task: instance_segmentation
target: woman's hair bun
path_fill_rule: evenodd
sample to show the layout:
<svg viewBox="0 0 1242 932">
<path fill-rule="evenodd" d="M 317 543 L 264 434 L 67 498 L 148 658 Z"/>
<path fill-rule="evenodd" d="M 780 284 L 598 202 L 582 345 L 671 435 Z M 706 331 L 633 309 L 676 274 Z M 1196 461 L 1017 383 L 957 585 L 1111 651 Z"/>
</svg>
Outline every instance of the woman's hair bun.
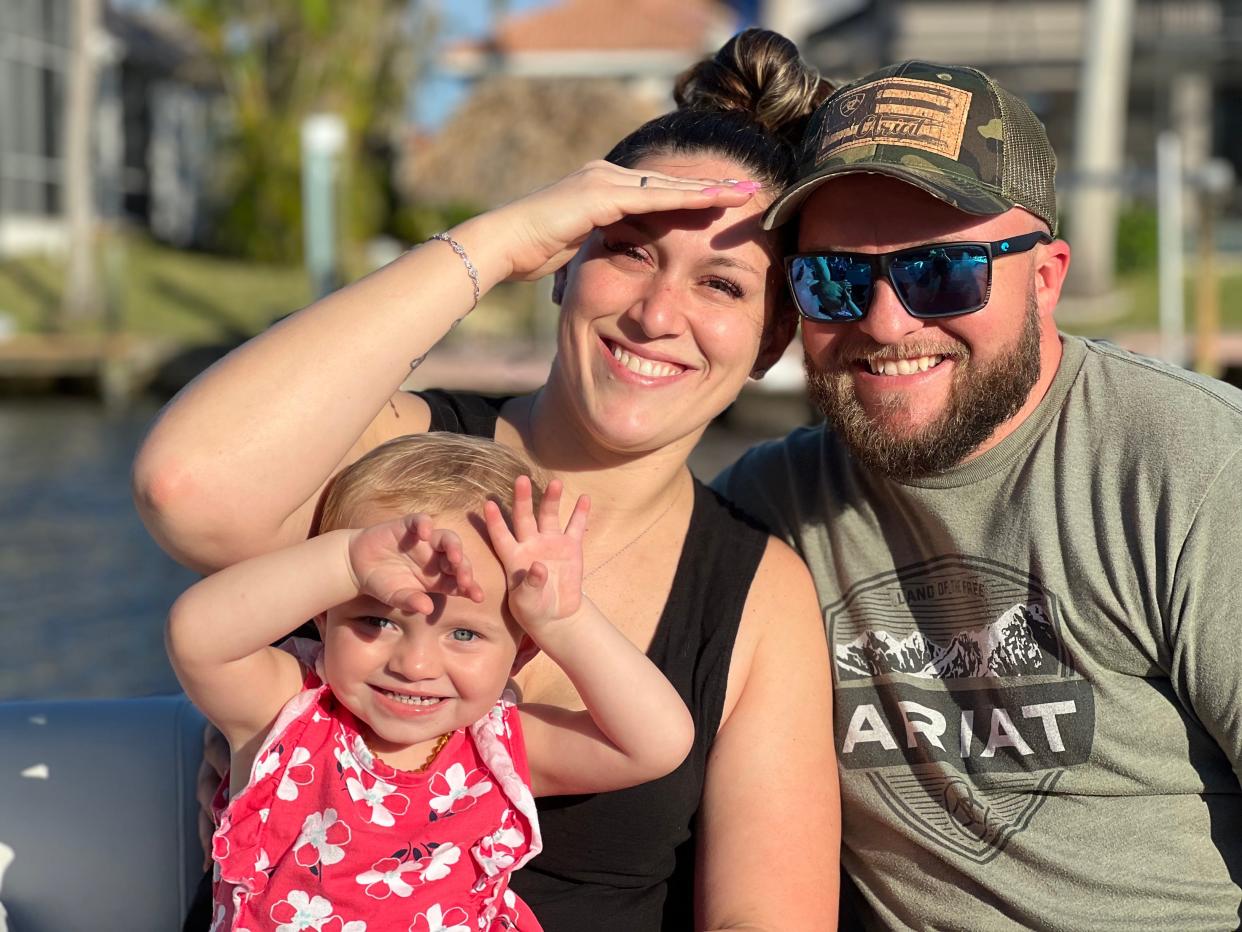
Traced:
<svg viewBox="0 0 1242 932">
<path fill-rule="evenodd" d="M 680 75 L 674 89 L 674 99 L 680 109 L 733 111 L 747 114 L 764 129 L 795 143 L 799 141 L 810 113 L 832 90 L 831 83 L 821 78 L 817 70 L 802 60 L 795 44 L 784 36 L 769 30 L 750 28 L 735 35 L 711 58 L 699 62 Z"/>
</svg>

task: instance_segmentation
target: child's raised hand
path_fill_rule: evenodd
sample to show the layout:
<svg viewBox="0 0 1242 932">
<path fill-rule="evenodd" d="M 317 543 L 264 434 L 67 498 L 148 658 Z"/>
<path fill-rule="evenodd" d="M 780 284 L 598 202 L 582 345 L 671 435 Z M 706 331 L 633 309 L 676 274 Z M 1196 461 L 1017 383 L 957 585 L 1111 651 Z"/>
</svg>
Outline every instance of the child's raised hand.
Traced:
<svg viewBox="0 0 1242 932">
<path fill-rule="evenodd" d="M 409 613 L 428 614 L 436 609 L 430 593 L 462 596 L 478 602 L 483 600 L 482 588 L 474 580 L 471 566 L 458 535 L 453 531 L 435 528 L 432 518 L 425 514 L 412 514 L 357 531 L 350 540 L 349 555 L 351 569 L 359 591 L 395 608 Z"/>
<path fill-rule="evenodd" d="M 587 496 L 580 496 L 563 531 L 559 525 L 559 508 L 563 487 L 559 479 L 550 482 L 541 502 L 537 517 L 534 511 L 531 484 L 529 477 L 520 477 L 515 484 L 512 532 L 494 501 L 484 505 L 485 521 L 492 545 L 505 570 L 509 589 L 508 599 L 510 610 L 525 630 L 572 615 L 581 606 L 583 570 L 582 542 L 590 506 Z"/>
</svg>

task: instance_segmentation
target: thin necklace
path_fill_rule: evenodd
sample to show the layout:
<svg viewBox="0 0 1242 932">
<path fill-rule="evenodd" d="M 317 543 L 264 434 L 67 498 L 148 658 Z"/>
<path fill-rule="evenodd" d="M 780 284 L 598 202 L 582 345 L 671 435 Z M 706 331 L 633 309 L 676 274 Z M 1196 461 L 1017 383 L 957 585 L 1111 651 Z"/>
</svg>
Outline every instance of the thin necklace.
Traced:
<svg viewBox="0 0 1242 932">
<path fill-rule="evenodd" d="M 421 773 L 427 770 L 431 765 L 450 739 L 452 732 L 440 736 L 427 757 L 423 764 L 414 770 L 415 773 Z"/>
<path fill-rule="evenodd" d="M 598 565 L 582 576 L 583 581 L 590 578 L 637 543 L 651 531 L 669 512 L 673 506 L 680 498 L 680 489 L 678 489 L 663 510 L 641 532 L 622 547 L 606 558 Z"/>
</svg>

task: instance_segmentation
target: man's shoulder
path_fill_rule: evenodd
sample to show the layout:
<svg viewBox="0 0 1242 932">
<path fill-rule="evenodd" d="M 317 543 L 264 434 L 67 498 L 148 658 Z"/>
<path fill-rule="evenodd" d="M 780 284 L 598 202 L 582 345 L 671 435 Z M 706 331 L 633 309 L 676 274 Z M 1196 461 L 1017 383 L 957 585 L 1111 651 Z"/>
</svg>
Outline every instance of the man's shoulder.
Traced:
<svg viewBox="0 0 1242 932">
<path fill-rule="evenodd" d="M 784 436 L 768 440 L 751 447 L 743 453 L 735 463 L 725 469 L 712 485 L 718 489 L 729 482 L 757 479 L 765 482 L 778 474 L 792 470 L 802 475 L 806 474 L 805 470 L 814 464 L 821 463 L 833 445 L 833 436 L 824 423 L 796 428 Z"/>
<path fill-rule="evenodd" d="M 712 484 L 715 489 L 778 536 L 789 542 L 799 515 L 816 511 L 814 505 L 831 466 L 836 446 L 834 435 L 822 425 L 797 428 L 782 438 L 767 441 L 751 448 L 718 476 Z"/>
<path fill-rule="evenodd" d="M 1166 413 L 1173 416 L 1188 416 L 1193 419 L 1206 418 L 1234 424 L 1242 431 L 1242 389 L 1228 383 L 1185 369 L 1162 360 L 1132 352 L 1108 341 L 1068 337 L 1081 343 L 1086 350 L 1081 376 L 1082 387 L 1099 394 L 1105 393 L 1115 396 L 1117 414 L 1140 412 L 1148 415 Z"/>
</svg>

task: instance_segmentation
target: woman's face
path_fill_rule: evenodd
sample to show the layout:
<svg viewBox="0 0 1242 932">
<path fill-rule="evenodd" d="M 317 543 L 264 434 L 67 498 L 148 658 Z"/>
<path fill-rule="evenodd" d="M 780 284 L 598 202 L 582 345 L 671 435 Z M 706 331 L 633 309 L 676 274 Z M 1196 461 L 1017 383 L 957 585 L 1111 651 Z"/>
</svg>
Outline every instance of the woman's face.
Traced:
<svg viewBox="0 0 1242 932">
<path fill-rule="evenodd" d="M 557 372 L 584 427 L 606 448 L 625 453 L 647 452 L 686 439 L 693 444 L 709 422 L 733 402 L 757 364 L 767 367 L 773 338 L 764 339 L 773 316 L 774 298 L 780 287 L 774 236 L 761 231 L 761 218 L 773 195 L 763 191 L 738 208 L 681 211 L 636 215 L 593 232 L 569 266 L 562 301 Z M 652 157 L 633 168 L 693 178 L 747 179 L 745 170 L 731 162 L 704 155 Z M 783 351 L 789 333 L 774 352 Z"/>
</svg>

